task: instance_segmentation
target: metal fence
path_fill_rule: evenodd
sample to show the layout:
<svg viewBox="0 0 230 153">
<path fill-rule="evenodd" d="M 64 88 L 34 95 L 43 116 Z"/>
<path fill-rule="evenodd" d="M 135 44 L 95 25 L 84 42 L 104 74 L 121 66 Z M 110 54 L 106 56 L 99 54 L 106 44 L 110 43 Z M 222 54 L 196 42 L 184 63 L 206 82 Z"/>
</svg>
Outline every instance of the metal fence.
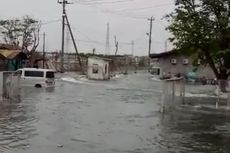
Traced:
<svg viewBox="0 0 230 153">
<path fill-rule="evenodd" d="M 184 105 L 197 105 L 212 106 L 216 108 L 223 107 L 230 107 L 230 81 L 228 80 L 220 80 L 216 81 L 217 83 L 209 85 L 188 84 L 183 78 L 174 78 L 176 79 L 172 79 L 164 80 L 163 83 L 161 102 L 161 112 L 169 111 L 175 108 L 176 107 Z M 223 88 L 221 91 L 221 86 L 224 86 L 224 89 L 226 89 L 226 92 L 222 92 Z"/>
</svg>

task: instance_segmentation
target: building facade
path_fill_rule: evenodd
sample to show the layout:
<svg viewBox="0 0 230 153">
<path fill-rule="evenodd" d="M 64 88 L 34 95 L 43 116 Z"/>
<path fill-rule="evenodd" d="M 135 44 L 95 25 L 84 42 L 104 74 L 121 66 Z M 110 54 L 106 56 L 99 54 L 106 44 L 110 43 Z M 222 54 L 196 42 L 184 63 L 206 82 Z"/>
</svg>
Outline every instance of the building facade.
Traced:
<svg viewBox="0 0 230 153">
<path fill-rule="evenodd" d="M 191 58 L 184 55 L 178 54 L 178 53 L 174 51 L 169 51 L 171 52 L 167 52 L 156 54 L 152 54 L 150 55 L 151 59 L 151 66 L 152 68 L 156 68 L 154 73 L 158 73 L 161 76 L 168 75 L 166 74 L 174 75 L 181 74 L 186 75 L 189 73 L 195 73 L 196 77 L 199 78 L 206 77 L 204 78 L 210 79 L 214 79 L 215 77 L 215 75 L 211 68 L 207 65 L 208 66 L 201 65 L 200 61 L 198 59 L 197 63 L 192 62 L 194 61 Z M 195 67 L 194 64 L 196 65 Z"/>
</svg>

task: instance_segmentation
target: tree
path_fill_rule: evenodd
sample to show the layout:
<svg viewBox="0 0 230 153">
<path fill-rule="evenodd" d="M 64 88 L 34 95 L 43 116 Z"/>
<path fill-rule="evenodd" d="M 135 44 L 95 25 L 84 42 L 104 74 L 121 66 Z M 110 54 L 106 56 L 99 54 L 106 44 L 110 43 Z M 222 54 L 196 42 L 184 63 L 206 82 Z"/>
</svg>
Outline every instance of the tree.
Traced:
<svg viewBox="0 0 230 153">
<path fill-rule="evenodd" d="M 32 68 L 35 60 L 34 54 L 39 44 L 39 34 L 41 26 L 41 23 L 37 20 L 36 20 L 29 16 L 25 16 L 21 19 L 15 18 L 17 19 L 12 19 L 0 20 L 0 31 L 3 36 L 3 39 L 7 45 L 8 44 L 14 46 L 14 47 L 19 49 L 28 54 L 30 65 Z"/>
<path fill-rule="evenodd" d="M 176 8 L 172 13 L 166 16 L 167 19 L 170 24 L 167 29 L 172 33 L 173 37 L 169 39 L 171 40 L 178 50 L 179 50 L 183 53 L 195 57 L 195 61 L 196 60 L 200 59 L 202 64 L 208 64 L 211 68 L 216 76 L 217 79 L 222 80 L 227 80 L 230 75 L 230 0 L 175 0 L 175 4 Z M 226 81 L 221 81 L 220 87 L 222 91 L 226 91 Z"/>
</svg>

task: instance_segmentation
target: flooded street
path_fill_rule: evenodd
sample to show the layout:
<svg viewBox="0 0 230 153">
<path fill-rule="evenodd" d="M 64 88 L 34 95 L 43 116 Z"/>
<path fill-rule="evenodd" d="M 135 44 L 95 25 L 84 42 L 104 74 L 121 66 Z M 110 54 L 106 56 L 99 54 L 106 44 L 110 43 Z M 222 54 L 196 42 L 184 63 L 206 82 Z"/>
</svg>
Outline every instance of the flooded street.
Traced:
<svg viewBox="0 0 230 153">
<path fill-rule="evenodd" d="M 112 80 L 108 82 L 98 81 L 100 82 L 83 80 L 79 81 L 57 81 L 55 90 L 50 90 L 30 88 L 23 88 L 20 102 L 2 103 L 0 109 L 0 150 L 8 152 L 31 153 L 100 153 L 182 153 L 186 152 L 193 153 L 225 153 L 230 152 L 230 117 L 229 113 L 209 110 L 199 111 L 193 107 L 183 107 L 175 111 L 164 115 L 159 113 L 160 108 L 161 88 L 160 82 L 151 80 L 149 74 L 132 74 L 134 75 L 123 76 L 116 80 Z"/>
</svg>

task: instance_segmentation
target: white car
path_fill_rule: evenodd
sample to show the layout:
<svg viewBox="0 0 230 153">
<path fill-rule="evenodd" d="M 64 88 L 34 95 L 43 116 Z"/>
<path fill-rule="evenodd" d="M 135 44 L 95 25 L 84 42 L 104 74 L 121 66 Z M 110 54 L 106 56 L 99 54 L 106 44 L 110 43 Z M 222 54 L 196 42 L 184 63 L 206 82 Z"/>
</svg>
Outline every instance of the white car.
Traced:
<svg viewBox="0 0 230 153">
<path fill-rule="evenodd" d="M 44 88 L 51 87 L 55 87 L 55 71 L 50 69 L 31 68 L 22 68 L 17 70 L 17 73 L 20 74 L 20 82 L 21 86 L 33 86 L 37 88 L 39 88 L 46 87 Z"/>
</svg>

